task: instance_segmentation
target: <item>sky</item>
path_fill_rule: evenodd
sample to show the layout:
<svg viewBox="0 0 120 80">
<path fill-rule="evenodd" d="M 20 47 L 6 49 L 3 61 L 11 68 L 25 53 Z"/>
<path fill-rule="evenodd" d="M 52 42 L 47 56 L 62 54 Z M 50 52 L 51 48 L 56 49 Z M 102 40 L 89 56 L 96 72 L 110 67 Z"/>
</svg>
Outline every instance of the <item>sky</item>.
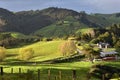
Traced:
<svg viewBox="0 0 120 80">
<path fill-rule="evenodd" d="M 109 13 L 113 13 L 120 12 L 120 0 L 0 0 L 0 8 L 4 8 L 14 12 L 22 11 L 35 10 L 39 10 L 50 7 L 54 7 L 63 8 L 72 9 L 79 12 L 82 11 L 84 11 L 88 13 L 104 13 L 108 14 Z"/>
</svg>

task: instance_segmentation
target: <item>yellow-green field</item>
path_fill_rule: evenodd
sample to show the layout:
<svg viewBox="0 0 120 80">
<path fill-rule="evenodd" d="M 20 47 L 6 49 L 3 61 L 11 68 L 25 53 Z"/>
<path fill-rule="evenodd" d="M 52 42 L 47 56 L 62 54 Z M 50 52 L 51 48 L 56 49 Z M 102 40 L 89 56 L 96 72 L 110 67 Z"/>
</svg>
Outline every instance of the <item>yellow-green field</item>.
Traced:
<svg viewBox="0 0 120 80">
<path fill-rule="evenodd" d="M 48 42 L 38 42 L 31 45 L 29 45 L 22 47 L 21 48 L 31 48 L 34 50 L 34 57 L 30 60 L 33 61 L 41 61 L 53 59 L 61 56 L 61 53 L 59 51 L 59 45 L 62 44 L 60 43 L 64 41 L 50 41 Z M 19 54 L 19 50 L 20 48 L 14 48 L 12 49 L 7 49 L 6 55 L 7 54 L 8 55 L 12 55 L 9 57 L 6 58 L 8 59 L 16 59 L 18 54 Z"/>
<path fill-rule="evenodd" d="M 5 58 L 4 62 L 1 63 L 1 66 L 5 67 L 4 70 L 5 73 L 9 73 L 11 72 L 11 68 L 15 69 L 14 70 L 14 73 L 18 73 L 20 67 L 21 69 L 22 67 L 22 72 L 26 72 L 28 68 L 29 69 L 35 71 L 37 71 L 37 69 L 44 70 L 52 69 L 51 70 L 51 71 L 55 69 L 56 69 L 56 74 L 59 70 L 63 70 L 61 71 L 66 72 L 62 74 L 65 75 L 67 74 L 65 73 L 71 72 L 73 70 L 73 69 L 77 70 L 79 77 L 81 77 L 82 80 L 82 78 L 84 79 L 86 78 L 86 74 L 91 66 L 93 64 L 90 62 L 78 62 L 80 61 L 76 62 L 65 63 L 49 64 L 38 64 L 40 63 L 34 64 L 35 63 L 30 64 L 24 63 L 23 65 L 22 61 L 19 61 L 17 60 L 17 57 L 19 53 L 18 53 L 20 48 L 15 48 L 11 49 L 7 49 L 6 56 L 7 54 L 6 60 Z M 34 43 L 34 44 L 21 47 L 22 48 L 33 48 L 34 52 L 35 50 L 34 57 L 29 61 L 33 61 L 31 62 L 36 61 L 34 62 L 38 61 L 42 61 L 49 60 L 63 56 L 62 55 L 59 51 L 59 45 L 63 42 L 64 42 L 63 40 L 59 40 L 57 41 L 41 42 Z M 71 73 L 70 74 L 69 76 L 71 77 Z M 17 61 L 19 62 L 17 63 L 16 63 Z M 55 72 L 52 73 L 55 74 Z"/>
<path fill-rule="evenodd" d="M 60 70 L 61 72 L 62 70 L 62 76 L 63 74 L 62 80 L 72 80 L 72 70 L 76 70 L 77 74 L 76 74 L 78 79 L 76 80 L 86 80 L 87 78 L 87 74 L 89 71 L 92 65 L 99 64 L 103 64 L 110 65 L 118 67 L 120 66 L 120 63 L 118 62 L 103 62 L 105 61 L 100 62 L 96 62 L 93 64 L 90 62 L 83 62 L 79 61 L 79 62 L 64 63 L 54 64 L 39 64 L 35 65 L 31 64 L 27 65 L 26 64 L 22 65 L 13 65 L 15 64 L 11 65 L 4 65 L 5 69 L 4 67 L 4 72 L 7 73 L 11 73 L 11 68 L 15 69 L 14 70 L 13 72 L 15 73 L 19 73 L 19 68 L 21 68 L 22 73 L 26 73 L 28 69 L 33 71 L 36 76 L 37 76 L 37 70 L 40 69 L 41 73 L 41 80 L 47 79 L 48 72 L 46 71 L 51 70 L 51 76 L 52 74 L 51 78 L 54 79 L 55 76 L 58 76 Z M 43 77 L 44 76 L 46 77 Z"/>
<path fill-rule="evenodd" d="M 63 40 L 60 40 L 56 41 L 42 42 L 38 42 L 31 45 L 27 45 L 22 47 L 21 48 L 33 48 L 34 52 L 35 50 L 34 57 L 29 61 L 35 62 L 35 63 L 27 63 L 27 62 L 25 63 L 24 61 L 20 61 L 17 59 L 18 53 L 19 55 L 19 50 L 20 48 L 19 48 L 7 49 L 6 54 L 7 56 L 3 63 L 2 61 L 0 64 L 0 66 L 3 66 L 4 67 L 4 71 L 5 73 L 9 73 L 11 72 L 11 68 L 15 69 L 14 70 L 14 73 L 18 73 L 20 67 L 22 70 L 22 72 L 27 72 L 28 68 L 29 69 L 35 72 L 39 69 L 43 72 L 42 73 L 46 72 L 45 74 L 47 74 L 47 69 L 48 71 L 49 69 L 53 72 L 50 73 L 55 75 L 58 74 L 58 71 L 61 70 L 64 72 L 62 73 L 64 76 L 67 75 L 71 77 L 71 72 L 73 69 L 77 71 L 77 77 L 78 75 L 81 80 L 86 80 L 86 77 L 89 70 L 92 65 L 98 64 L 103 64 L 110 65 L 118 67 L 120 66 L 120 63 L 118 62 L 106 62 L 104 61 L 100 62 L 96 62 L 93 64 L 92 63 L 88 61 L 88 62 L 83 61 L 71 62 L 64 63 L 48 64 L 44 64 L 46 63 L 42 64 L 40 63 L 34 64 L 38 61 L 38 62 L 41 61 L 49 60 L 57 58 L 62 56 L 62 55 L 59 51 L 59 45 L 63 42 L 64 42 Z M 18 63 L 15 62 L 17 62 L 18 60 Z M 37 75 L 36 72 L 35 74 Z M 65 80 L 67 79 L 62 79 Z"/>
</svg>

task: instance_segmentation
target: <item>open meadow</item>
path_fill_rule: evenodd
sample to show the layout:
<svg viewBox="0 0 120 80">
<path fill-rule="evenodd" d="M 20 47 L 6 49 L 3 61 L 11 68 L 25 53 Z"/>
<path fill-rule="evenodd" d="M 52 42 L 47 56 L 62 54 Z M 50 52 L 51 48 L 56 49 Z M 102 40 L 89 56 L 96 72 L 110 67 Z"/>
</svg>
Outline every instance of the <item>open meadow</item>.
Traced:
<svg viewBox="0 0 120 80">
<path fill-rule="evenodd" d="M 0 0 L 0 80 L 120 80 L 120 7 L 120 0 Z"/>
<path fill-rule="evenodd" d="M 6 78 L 6 75 L 11 74 L 8 78 L 9 80 L 11 77 L 16 80 L 16 78 L 19 77 L 19 80 L 25 80 L 20 76 L 26 77 L 25 75 L 27 75 L 26 72 L 27 74 L 29 69 L 32 77 L 33 74 L 34 78 L 35 79 L 30 79 L 28 80 L 33 80 L 38 78 L 38 70 L 40 70 L 41 79 L 43 80 L 47 80 L 48 79 L 49 71 L 50 69 L 50 78 L 53 80 L 60 80 L 59 78 L 60 72 L 62 76 L 62 80 L 72 80 L 73 70 L 77 71 L 76 72 L 77 80 L 86 80 L 88 75 L 88 73 L 90 69 L 93 65 L 99 64 L 103 64 L 113 66 L 119 67 L 120 65 L 120 63 L 113 61 L 115 62 L 98 61 L 94 63 L 94 64 L 89 61 L 82 61 L 80 60 L 71 62 L 59 63 L 44 63 L 44 61 L 51 60 L 61 57 L 62 57 L 62 55 L 59 50 L 59 45 L 63 42 L 65 42 L 62 40 L 57 40 L 59 41 L 54 41 L 44 42 L 46 41 L 39 42 L 29 45 L 28 45 L 18 48 L 7 49 L 6 56 L 5 60 L 2 62 L 0 64 L 3 68 L 5 75 L 4 75 Z M 34 51 L 33 59 L 32 57 L 29 61 L 22 61 L 18 59 L 19 51 L 20 48 L 32 48 Z M 15 75 L 12 75 L 12 74 L 18 74 L 17 77 Z M 20 74 L 18 73 L 24 73 L 24 75 Z M 24 79 L 26 80 L 26 78 Z"/>
</svg>

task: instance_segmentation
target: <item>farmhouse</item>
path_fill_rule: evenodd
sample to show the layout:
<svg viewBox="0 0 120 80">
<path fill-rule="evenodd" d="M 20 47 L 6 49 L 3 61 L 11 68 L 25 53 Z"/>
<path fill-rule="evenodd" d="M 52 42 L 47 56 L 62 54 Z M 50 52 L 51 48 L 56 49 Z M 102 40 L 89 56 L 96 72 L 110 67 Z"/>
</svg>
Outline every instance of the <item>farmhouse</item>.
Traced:
<svg viewBox="0 0 120 80">
<path fill-rule="evenodd" d="M 108 48 L 109 46 L 109 44 L 107 43 L 100 42 L 96 44 L 98 45 L 97 46 L 100 48 Z"/>
<path fill-rule="evenodd" d="M 116 51 L 111 51 L 109 52 L 100 52 L 100 56 L 102 57 L 115 55 L 118 54 Z"/>
</svg>

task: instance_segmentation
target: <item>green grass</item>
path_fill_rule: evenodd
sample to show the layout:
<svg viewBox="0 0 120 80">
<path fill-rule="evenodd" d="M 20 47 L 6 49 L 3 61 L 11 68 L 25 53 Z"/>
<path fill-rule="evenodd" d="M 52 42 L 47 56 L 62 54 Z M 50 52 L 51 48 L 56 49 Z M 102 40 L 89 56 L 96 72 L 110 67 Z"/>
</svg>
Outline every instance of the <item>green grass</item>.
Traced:
<svg viewBox="0 0 120 80">
<path fill-rule="evenodd" d="M 18 68 L 27 69 L 33 70 L 42 69 L 40 70 L 45 69 L 57 69 L 61 70 L 59 69 L 64 70 L 74 70 L 72 69 L 79 70 L 84 68 L 87 69 L 88 69 L 92 66 L 90 65 L 94 65 L 90 62 L 73 62 L 69 63 L 65 63 L 51 64 L 35 64 L 37 65 L 31 64 L 26 64 L 22 65 L 16 64 L 18 65 L 12 64 L 14 65 L 8 65 L 10 64 L 2 65 L 5 67 L 4 71 L 9 73 L 11 71 L 8 69 L 12 68 L 16 69 L 15 72 L 18 72 Z"/>
<path fill-rule="evenodd" d="M 47 71 L 50 70 L 51 70 L 52 80 L 54 77 L 53 76 L 57 75 L 58 77 L 59 71 L 62 71 L 63 79 L 61 80 L 68 80 L 70 78 L 71 80 L 72 76 L 72 71 L 73 69 L 77 71 L 77 75 L 79 79 L 82 78 L 80 79 L 85 80 L 87 75 L 86 75 L 89 70 L 89 67 L 90 69 L 91 65 L 94 65 L 90 62 L 74 62 L 70 63 L 66 63 L 52 64 L 42 64 L 32 65 L 32 64 L 30 65 L 26 65 L 26 64 L 22 66 L 18 65 L 13 65 L 15 64 L 11 65 L 6 64 L 8 65 L 4 65 L 5 69 L 4 67 L 4 72 L 6 73 L 10 73 L 11 72 L 11 68 L 15 69 L 14 70 L 14 73 L 18 73 L 19 72 L 19 68 L 23 69 L 22 70 L 22 73 L 26 73 L 29 68 L 31 70 L 35 72 L 33 73 L 37 75 L 37 73 L 36 73 L 39 68 L 41 71 L 41 75 L 43 76 L 47 75 Z"/>
<path fill-rule="evenodd" d="M 0 63 L 1 64 L 0 66 L 3 66 L 4 67 L 4 71 L 5 73 L 9 73 L 11 72 L 11 68 L 15 69 L 14 70 L 14 73 L 18 73 L 20 67 L 21 69 L 22 67 L 22 72 L 25 72 L 26 73 L 29 68 L 30 70 L 34 71 L 35 75 L 37 75 L 37 70 L 40 69 L 43 76 L 47 75 L 47 71 L 50 69 L 51 70 L 51 74 L 54 76 L 58 74 L 58 70 L 59 71 L 61 70 L 64 77 L 64 79 L 62 80 L 70 80 L 71 79 L 72 71 L 73 69 L 77 71 L 77 76 L 79 76 L 79 79 L 77 80 L 81 79 L 79 80 L 86 80 L 86 77 L 88 72 L 92 65 L 99 64 L 103 64 L 113 66 L 119 67 L 120 65 L 119 61 L 117 62 L 114 61 L 110 62 L 103 61 L 101 62 L 95 62 L 95 64 L 93 64 L 90 62 L 79 61 L 77 62 L 62 63 L 52 64 L 46 64 L 36 63 L 38 64 L 32 63 L 28 64 L 27 62 L 18 61 L 16 57 L 17 57 L 18 53 L 18 52 L 20 48 L 15 48 L 11 49 L 7 49 L 7 59 L 6 57 L 5 61 Z M 61 57 L 61 53 L 60 53 L 58 48 L 61 43 L 65 41 L 60 40 L 58 41 L 53 41 L 45 42 L 43 41 L 35 43 L 31 45 L 24 46 L 21 48 L 27 48 L 25 47 L 31 48 L 35 51 L 34 56 L 35 57 L 30 60 L 31 61 L 42 61 L 49 60 L 59 57 Z M 67 77 L 68 75 L 70 79 L 68 79 L 69 78 L 65 79 L 66 75 Z M 54 78 L 53 76 L 52 78 Z"/>
<path fill-rule="evenodd" d="M 35 36 L 29 35 L 25 35 L 21 33 L 17 32 L 7 32 L 12 34 L 10 35 L 14 38 L 23 39 L 36 38 Z"/>
<path fill-rule="evenodd" d="M 91 33 L 92 30 L 93 32 L 93 28 L 82 28 L 84 29 L 79 29 L 76 33 L 76 34 L 79 33 L 85 34 L 86 33 Z"/>
<path fill-rule="evenodd" d="M 115 51 L 115 48 L 108 48 L 103 50 L 103 51 L 107 52 L 111 51 Z"/>
<path fill-rule="evenodd" d="M 61 72 L 62 70 L 63 79 L 61 80 L 68 80 L 68 79 L 70 80 L 72 76 L 72 70 L 76 70 L 77 72 L 77 74 L 78 80 L 80 79 L 81 80 L 86 80 L 87 74 L 92 65 L 98 64 L 103 64 L 112 66 L 119 67 L 120 65 L 119 61 L 117 62 L 113 61 L 109 62 L 104 61 L 98 62 L 96 62 L 93 64 L 90 62 L 84 62 L 80 61 L 82 62 L 75 62 L 67 63 L 51 64 L 41 64 L 33 65 L 31 64 L 27 65 L 25 64 L 21 66 L 19 65 L 13 65 L 15 64 L 11 65 L 4 65 L 5 69 L 4 67 L 4 72 L 6 73 L 10 73 L 12 67 L 14 69 L 14 73 L 18 73 L 19 72 L 19 68 L 21 68 L 23 73 L 26 73 L 29 68 L 30 70 L 34 71 L 34 74 L 37 75 L 37 70 L 40 69 L 42 77 L 41 77 L 42 79 L 44 75 L 45 77 L 46 80 L 47 78 L 47 71 L 50 70 L 51 70 L 51 76 L 53 80 L 55 76 L 58 76 L 60 70 Z M 44 80 L 43 78 L 42 80 Z"/>
<path fill-rule="evenodd" d="M 61 53 L 59 51 L 59 45 L 62 44 L 60 43 L 64 41 L 50 41 L 48 42 L 38 42 L 31 45 L 26 46 L 22 47 L 21 48 L 27 48 L 25 47 L 30 48 L 32 48 L 34 51 L 34 58 L 30 60 L 33 61 L 42 61 L 56 58 L 61 56 Z M 18 53 L 20 48 L 19 48 L 15 48 L 11 49 L 7 49 L 7 53 L 6 51 L 7 55 L 12 55 L 6 58 L 7 59 L 15 59 L 19 53 Z"/>
<path fill-rule="evenodd" d="M 59 24 L 55 23 L 51 25 L 45 27 L 41 29 L 36 31 L 34 34 L 40 34 L 45 37 L 62 37 L 67 36 L 71 34 L 75 34 L 75 33 L 77 30 L 82 28 L 83 27 L 87 27 L 87 26 L 83 24 L 78 21 L 70 21 L 66 20 L 68 21 L 64 21 L 64 23 L 61 23 L 61 21 L 57 22 L 62 24 L 57 25 Z"/>
<path fill-rule="evenodd" d="M 23 34 L 22 33 L 12 32 L 11 32 L 11 36 L 15 38 L 25 38 L 27 36 Z"/>
</svg>

